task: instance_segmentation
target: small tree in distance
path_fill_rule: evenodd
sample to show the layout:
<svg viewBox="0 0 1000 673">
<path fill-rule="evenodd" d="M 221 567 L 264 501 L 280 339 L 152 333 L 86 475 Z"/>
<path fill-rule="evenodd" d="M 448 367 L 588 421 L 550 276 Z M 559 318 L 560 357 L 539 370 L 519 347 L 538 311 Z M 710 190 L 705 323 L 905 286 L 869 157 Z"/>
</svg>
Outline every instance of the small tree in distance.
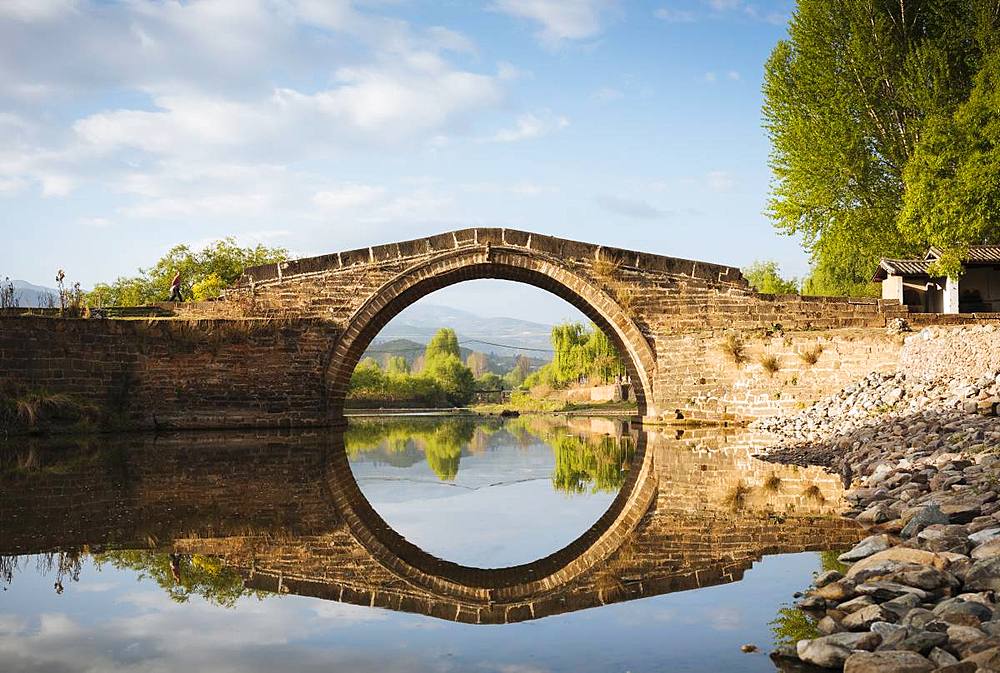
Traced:
<svg viewBox="0 0 1000 673">
<path fill-rule="evenodd" d="M 756 291 L 766 294 L 796 294 L 799 290 L 799 282 L 795 279 L 785 279 L 781 277 L 779 265 L 773 261 L 756 261 L 742 270 L 743 275 L 750 284 Z"/>
</svg>

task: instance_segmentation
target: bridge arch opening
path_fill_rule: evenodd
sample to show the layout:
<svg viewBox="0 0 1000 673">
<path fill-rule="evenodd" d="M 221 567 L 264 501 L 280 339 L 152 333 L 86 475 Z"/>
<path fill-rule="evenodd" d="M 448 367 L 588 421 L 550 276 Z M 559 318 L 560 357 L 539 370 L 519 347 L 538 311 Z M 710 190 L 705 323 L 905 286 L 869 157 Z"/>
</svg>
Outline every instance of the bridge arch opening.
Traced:
<svg viewBox="0 0 1000 673">
<path fill-rule="evenodd" d="M 606 290 L 568 264 L 522 250 L 487 246 L 475 249 L 457 249 L 413 266 L 395 276 L 370 295 L 352 315 L 331 351 L 327 368 L 326 389 L 328 413 L 336 425 L 345 428 L 344 407 L 354 369 L 380 331 L 405 308 L 436 291 L 464 281 L 494 279 L 524 283 L 552 293 L 578 309 L 609 337 L 622 357 L 631 380 L 639 417 L 654 415 L 652 387 L 656 359 L 650 345 L 631 317 Z M 405 539 L 382 518 L 364 496 L 350 468 L 346 451 L 333 452 L 326 477 L 331 497 L 357 538 L 386 568 L 409 581 L 460 598 L 489 602 L 519 600 L 559 583 L 568 582 L 609 557 L 632 532 L 654 497 L 655 481 L 651 456 L 645 449 L 644 435 L 640 430 L 633 462 L 617 495 L 598 521 L 570 544 L 534 562 L 499 568 L 475 568 L 437 558 Z"/>
<path fill-rule="evenodd" d="M 328 416 L 335 425 L 345 425 L 344 408 L 353 372 L 371 343 L 388 323 L 403 310 L 422 298 L 440 289 L 465 281 L 483 279 L 508 280 L 534 286 L 560 297 L 579 310 L 609 337 L 621 355 L 633 387 L 639 418 L 654 415 L 652 386 L 655 372 L 655 356 L 649 343 L 627 312 L 602 288 L 587 278 L 562 265 L 518 251 L 488 247 L 484 250 L 457 251 L 407 269 L 373 293 L 349 319 L 342 334 L 332 349 L 327 366 L 325 391 Z"/>
</svg>

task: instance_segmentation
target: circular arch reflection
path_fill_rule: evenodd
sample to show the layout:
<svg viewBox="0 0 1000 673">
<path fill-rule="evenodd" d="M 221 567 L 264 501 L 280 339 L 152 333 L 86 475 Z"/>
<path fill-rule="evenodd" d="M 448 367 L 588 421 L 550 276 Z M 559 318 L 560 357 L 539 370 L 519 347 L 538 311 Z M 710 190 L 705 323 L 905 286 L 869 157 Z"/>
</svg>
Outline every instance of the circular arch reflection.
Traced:
<svg viewBox="0 0 1000 673">
<path fill-rule="evenodd" d="M 631 534 L 654 498 L 657 488 L 656 475 L 644 431 L 639 430 L 635 438 L 635 455 L 620 490 L 605 513 L 586 531 L 565 547 L 540 559 L 520 565 L 489 569 L 466 566 L 433 556 L 400 535 L 378 514 L 362 492 L 350 466 L 343 431 L 333 433 L 331 450 L 328 454 L 324 479 L 330 498 L 355 537 L 377 561 L 392 572 L 408 581 L 443 595 L 480 601 L 507 601 L 521 599 L 570 581 L 610 556 Z"/>
</svg>

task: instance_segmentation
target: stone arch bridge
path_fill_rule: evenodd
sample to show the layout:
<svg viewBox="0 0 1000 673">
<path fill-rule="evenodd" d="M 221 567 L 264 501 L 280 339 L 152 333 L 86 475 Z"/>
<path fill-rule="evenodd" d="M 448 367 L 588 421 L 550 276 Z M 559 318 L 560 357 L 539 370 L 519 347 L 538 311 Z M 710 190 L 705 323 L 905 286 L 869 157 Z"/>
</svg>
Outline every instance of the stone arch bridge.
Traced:
<svg viewBox="0 0 1000 673">
<path fill-rule="evenodd" d="M 816 399 L 875 369 L 893 367 L 898 346 L 880 336 L 887 319 L 905 314 L 905 308 L 889 300 L 760 295 L 751 289 L 737 268 L 579 242 L 510 229 L 479 228 L 247 269 L 239 283 L 220 301 L 170 305 L 171 316 L 141 320 L 54 320 L 48 317 L 0 316 L 0 375 L 14 387 L 39 388 L 81 396 L 101 407 L 92 424 L 117 427 L 184 428 L 336 425 L 342 421 L 344 397 L 353 367 L 381 328 L 403 308 L 435 290 L 466 280 L 495 278 L 527 283 L 554 293 L 580 309 L 608 334 L 625 356 L 638 399 L 639 413 L 645 420 L 738 420 L 782 411 Z M 820 345 L 826 356 L 807 367 L 797 354 Z M 744 349 L 737 357 L 727 357 L 723 340 L 735 337 Z M 781 371 L 777 376 L 758 363 L 764 356 L 776 357 Z M 869 330 L 862 340 L 844 333 L 851 330 Z"/>
</svg>

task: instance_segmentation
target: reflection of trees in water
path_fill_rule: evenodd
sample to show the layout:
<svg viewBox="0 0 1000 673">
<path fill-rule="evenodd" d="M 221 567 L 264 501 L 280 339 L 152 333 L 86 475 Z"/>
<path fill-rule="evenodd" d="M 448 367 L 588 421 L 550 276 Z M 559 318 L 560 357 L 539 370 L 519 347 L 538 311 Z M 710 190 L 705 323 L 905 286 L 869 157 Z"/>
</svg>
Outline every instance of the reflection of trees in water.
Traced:
<svg viewBox="0 0 1000 673">
<path fill-rule="evenodd" d="M 821 635 L 817 627 L 817 620 L 803 611 L 795 607 L 787 605 L 778 609 L 778 613 L 775 619 L 770 622 L 772 632 L 776 646 L 794 646 L 799 640 L 816 638 Z M 846 572 L 847 566 L 836 559 L 844 550 L 831 550 L 818 553 L 822 573 L 833 569 L 839 572 Z"/>
<path fill-rule="evenodd" d="M 200 554 L 182 555 L 140 550 L 125 550 L 100 553 L 92 556 L 99 570 L 104 563 L 120 570 L 127 569 L 137 572 L 140 580 L 150 578 L 168 593 L 172 600 L 180 603 L 187 602 L 191 596 L 197 596 L 222 607 L 234 607 L 240 597 L 252 595 L 262 599 L 263 593 L 247 589 L 240 574 L 234 569 L 226 566 L 220 558 Z"/>
<path fill-rule="evenodd" d="M 484 453 L 497 441 L 512 441 L 521 449 L 546 443 L 553 451 L 555 460 L 552 482 L 557 489 L 571 494 L 593 492 L 617 492 L 622 486 L 625 474 L 634 456 L 635 444 L 632 438 L 570 432 L 564 420 L 540 417 L 524 417 L 504 422 L 464 418 L 366 420 L 352 420 L 345 434 L 345 444 L 349 458 L 364 456 L 402 467 L 417 463 L 422 456 L 437 476 L 444 481 L 456 479 L 462 453 Z"/>
<path fill-rule="evenodd" d="M 68 552 L 53 552 L 37 555 L 33 557 L 19 556 L 0 556 L 0 581 L 6 591 L 6 586 L 12 583 L 15 573 L 22 569 L 22 563 L 26 563 L 29 558 L 35 558 L 36 572 L 41 575 L 55 574 L 54 590 L 61 595 L 64 587 L 64 580 L 78 582 L 83 565 L 82 560 L 84 554 L 78 551 L 70 551 Z"/>
<path fill-rule="evenodd" d="M 146 550 L 117 550 L 89 554 L 99 572 L 105 564 L 120 570 L 136 571 L 139 580 L 151 579 L 164 589 L 173 601 L 185 603 L 193 596 L 198 596 L 214 604 L 227 608 L 234 607 L 240 597 L 252 596 L 262 599 L 268 593 L 246 588 L 242 577 L 236 569 L 227 566 L 220 557 L 200 554 L 175 554 Z M 0 556 L 0 584 L 10 585 L 16 573 L 23 571 L 33 558 L 38 575 L 54 575 L 54 591 L 62 595 L 65 581 L 79 582 L 87 550 L 77 550 L 25 556 Z"/>
<path fill-rule="evenodd" d="M 390 459 L 395 454 L 407 454 L 413 452 L 422 452 L 433 472 L 443 481 L 453 480 L 457 475 L 463 448 L 468 447 L 476 434 L 489 431 L 468 418 L 450 419 L 420 420 L 412 419 L 385 421 L 352 421 L 345 433 L 345 444 L 348 456 L 353 458 L 365 454 L 376 454 L 386 457 L 390 463 L 396 463 Z"/>
<path fill-rule="evenodd" d="M 554 451 L 556 464 L 552 479 L 556 488 L 568 493 L 601 492 L 618 492 L 624 483 L 624 477 L 635 453 L 635 445 L 630 437 L 617 438 L 609 436 L 597 438 L 583 438 L 573 435 L 564 435 L 549 441 Z"/>
</svg>

